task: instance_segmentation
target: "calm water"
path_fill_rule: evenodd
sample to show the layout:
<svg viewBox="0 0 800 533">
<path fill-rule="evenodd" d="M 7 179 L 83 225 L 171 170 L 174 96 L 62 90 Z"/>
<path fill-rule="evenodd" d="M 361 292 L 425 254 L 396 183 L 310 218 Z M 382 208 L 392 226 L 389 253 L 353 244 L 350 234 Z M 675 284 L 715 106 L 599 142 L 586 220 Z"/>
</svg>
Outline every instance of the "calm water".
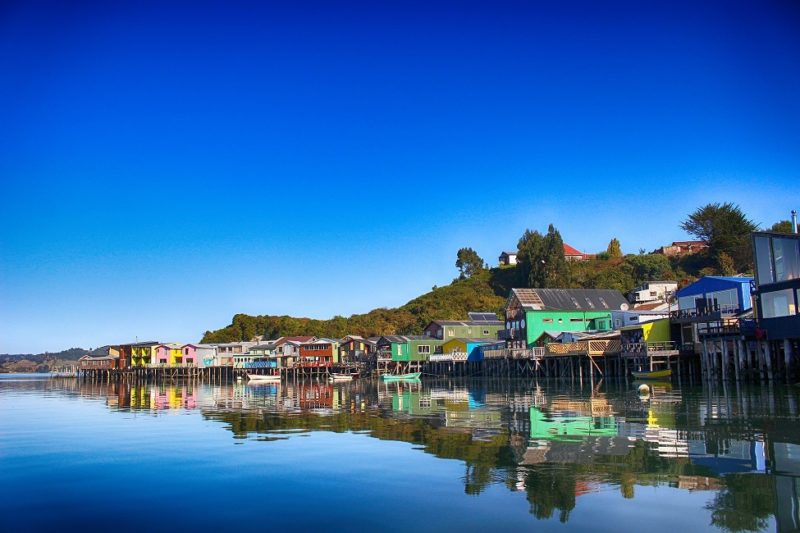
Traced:
<svg viewBox="0 0 800 533">
<path fill-rule="evenodd" d="M 0 375 L 0 531 L 56 530 L 117 531 L 318 528 L 352 530 L 493 530 L 511 529 L 615 531 L 638 528 L 653 531 L 692 531 L 710 529 L 733 531 L 792 531 L 800 527 L 800 431 L 797 387 L 700 389 L 656 386 L 649 398 L 640 397 L 634 385 L 598 384 L 594 389 L 555 382 L 507 381 L 447 381 L 389 385 L 370 381 L 336 384 L 313 382 L 272 386 L 171 384 L 138 386 L 24 378 Z"/>
</svg>

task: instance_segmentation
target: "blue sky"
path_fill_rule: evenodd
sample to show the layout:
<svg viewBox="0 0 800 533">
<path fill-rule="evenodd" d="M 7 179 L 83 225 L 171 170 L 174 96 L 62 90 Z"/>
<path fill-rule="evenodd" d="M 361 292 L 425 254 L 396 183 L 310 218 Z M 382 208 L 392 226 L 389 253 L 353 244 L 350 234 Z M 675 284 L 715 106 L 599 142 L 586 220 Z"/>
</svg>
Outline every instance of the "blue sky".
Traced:
<svg viewBox="0 0 800 533">
<path fill-rule="evenodd" d="M 0 352 L 38 351 L 146 339 L 189 341 L 229 322 L 233 313 L 284 314 L 324 318 L 398 305 L 453 278 L 456 249 L 470 245 L 492 264 L 502 249 L 513 248 L 525 228 L 544 230 L 553 222 L 567 243 L 585 251 L 599 251 L 615 236 L 629 253 L 687 237 L 677 227 L 689 212 L 709 201 L 736 201 L 753 220 L 768 226 L 800 206 L 800 6 L 795 2 L 656 3 L 508 2 L 289 3 L 5 2 L 0 13 Z"/>
</svg>

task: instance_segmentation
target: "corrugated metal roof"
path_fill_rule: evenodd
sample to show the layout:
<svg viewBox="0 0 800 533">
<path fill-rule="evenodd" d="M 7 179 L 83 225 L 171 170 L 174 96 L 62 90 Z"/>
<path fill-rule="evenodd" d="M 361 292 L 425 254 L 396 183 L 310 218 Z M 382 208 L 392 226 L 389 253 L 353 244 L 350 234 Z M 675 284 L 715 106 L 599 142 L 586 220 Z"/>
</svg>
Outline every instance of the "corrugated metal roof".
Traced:
<svg viewBox="0 0 800 533">
<path fill-rule="evenodd" d="M 462 326 L 466 327 L 479 326 L 502 326 L 504 322 L 496 318 L 492 320 L 472 320 L 464 321 L 442 320 L 435 320 L 430 323 L 435 324 L 442 326 Z"/>
<path fill-rule="evenodd" d="M 468 316 L 470 321 L 493 321 L 498 320 L 496 313 L 488 312 L 476 312 L 468 312 Z"/>
<path fill-rule="evenodd" d="M 522 288 L 520 289 L 512 289 L 512 297 L 516 297 L 522 307 L 526 309 L 537 310 L 577 310 L 582 311 L 627 310 L 630 304 L 618 290 L 602 289 L 562 289 Z"/>
</svg>

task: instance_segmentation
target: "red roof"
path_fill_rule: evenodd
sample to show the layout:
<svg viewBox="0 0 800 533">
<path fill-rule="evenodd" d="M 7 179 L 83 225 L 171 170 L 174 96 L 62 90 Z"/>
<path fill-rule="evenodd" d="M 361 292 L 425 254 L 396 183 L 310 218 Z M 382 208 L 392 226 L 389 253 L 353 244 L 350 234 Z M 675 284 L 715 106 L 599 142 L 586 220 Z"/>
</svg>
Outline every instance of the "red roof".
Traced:
<svg viewBox="0 0 800 533">
<path fill-rule="evenodd" d="M 567 256 L 584 256 L 585 254 L 565 243 L 563 243 L 564 255 Z"/>
</svg>

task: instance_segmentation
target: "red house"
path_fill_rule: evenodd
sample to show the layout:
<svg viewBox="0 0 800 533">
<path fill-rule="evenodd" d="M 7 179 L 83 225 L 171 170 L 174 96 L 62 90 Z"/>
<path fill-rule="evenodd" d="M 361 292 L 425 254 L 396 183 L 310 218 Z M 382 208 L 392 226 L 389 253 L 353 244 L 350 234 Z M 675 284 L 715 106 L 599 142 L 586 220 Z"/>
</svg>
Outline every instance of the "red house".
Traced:
<svg viewBox="0 0 800 533">
<path fill-rule="evenodd" d="M 595 254 L 586 254 L 563 242 L 564 256 L 567 261 L 581 261 L 591 259 L 595 257 Z"/>
<path fill-rule="evenodd" d="M 338 342 L 330 339 L 317 339 L 300 345 L 299 350 L 299 358 L 297 364 L 302 367 L 330 367 L 334 362 L 338 362 Z"/>
</svg>

